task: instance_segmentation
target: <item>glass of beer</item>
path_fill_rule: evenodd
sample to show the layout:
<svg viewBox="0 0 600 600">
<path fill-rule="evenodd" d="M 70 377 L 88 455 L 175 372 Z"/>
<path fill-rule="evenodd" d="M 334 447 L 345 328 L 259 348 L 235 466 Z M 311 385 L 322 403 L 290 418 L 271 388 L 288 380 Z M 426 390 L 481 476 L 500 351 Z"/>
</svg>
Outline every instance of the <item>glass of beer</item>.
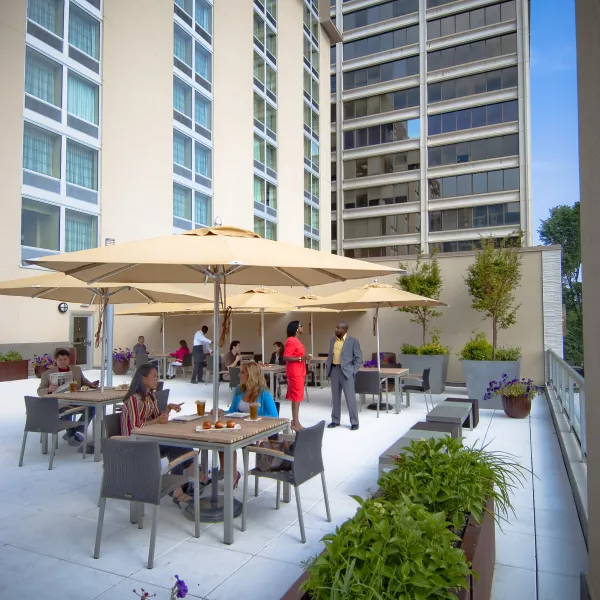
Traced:
<svg viewBox="0 0 600 600">
<path fill-rule="evenodd" d="M 204 400 L 196 400 L 197 415 L 200 416 L 204 416 L 205 414 L 205 404 L 206 404 Z"/>
<path fill-rule="evenodd" d="M 77 387 L 77 383 L 75 381 L 71 381 L 70 383 L 69 381 L 69 389 L 70 393 L 72 393 L 76 392 Z"/>
<path fill-rule="evenodd" d="M 254 403 L 249 404 L 249 409 L 250 419 L 253 420 L 257 420 L 258 416 L 258 409 L 260 405 L 261 404 L 256 402 Z"/>
</svg>

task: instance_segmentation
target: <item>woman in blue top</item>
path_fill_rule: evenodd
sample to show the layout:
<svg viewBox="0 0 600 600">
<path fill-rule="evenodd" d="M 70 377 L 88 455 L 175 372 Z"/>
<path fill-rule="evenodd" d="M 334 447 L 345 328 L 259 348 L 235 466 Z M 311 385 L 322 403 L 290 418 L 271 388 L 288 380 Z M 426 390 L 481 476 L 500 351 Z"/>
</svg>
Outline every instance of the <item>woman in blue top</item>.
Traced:
<svg viewBox="0 0 600 600">
<path fill-rule="evenodd" d="M 272 396 L 266 385 L 265 379 L 259 366 L 255 361 L 243 362 L 240 368 L 240 384 L 235 390 L 233 399 L 229 408 L 225 413 L 219 409 L 219 415 L 239 412 L 244 413 L 249 413 L 249 404 L 258 402 L 260 405 L 258 409 L 258 417 L 278 417 L 276 406 Z M 234 480 L 234 488 L 236 488 L 239 482 L 241 474 L 237 469 L 237 451 L 234 457 L 234 470 L 236 473 Z M 223 465 L 223 453 L 219 453 L 220 457 L 221 465 Z"/>
</svg>

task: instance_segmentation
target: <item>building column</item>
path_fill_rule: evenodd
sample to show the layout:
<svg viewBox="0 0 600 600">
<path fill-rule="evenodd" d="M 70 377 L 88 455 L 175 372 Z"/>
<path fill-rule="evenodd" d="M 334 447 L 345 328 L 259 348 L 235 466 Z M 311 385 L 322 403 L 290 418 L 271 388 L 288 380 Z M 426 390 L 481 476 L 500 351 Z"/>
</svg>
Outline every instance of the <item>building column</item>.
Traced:
<svg viewBox="0 0 600 600">
<path fill-rule="evenodd" d="M 600 252 L 600 242 L 597 231 L 600 220 L 600 203 L 598 199 L 600 184 L 600 117 L 598 111 L 600 96 L 600 4 L 597 0 L 576 0 L 576 19 L 578 74 L 579 142 L 581 219 L 584 313 L 584 363 L 587 367 L 585 374 L 585 381 L 588 392 L 585 414 L 588 432 L 592 432 L 600 422 L 600 404 L 596 395 L 600 389 L 600 371 L 596 368 L 600 361 L 600 314 L 597 308 L 600 303 L 600 262 L 597 257 Z M 588 473 L 588 539 L 589 569 L 587 579 L 590 598 L 600 598 L 600 436 L 589 435 L 587 447 Z"/>
</svg>

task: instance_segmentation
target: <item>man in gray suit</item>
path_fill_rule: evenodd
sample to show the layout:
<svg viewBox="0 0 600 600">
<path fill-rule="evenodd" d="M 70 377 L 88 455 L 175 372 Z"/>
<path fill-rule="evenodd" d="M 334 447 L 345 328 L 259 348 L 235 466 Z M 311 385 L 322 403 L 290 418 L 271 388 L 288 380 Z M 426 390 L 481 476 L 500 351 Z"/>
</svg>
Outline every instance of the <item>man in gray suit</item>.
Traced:
<svg viewBox="0 0 600 600">
<path fill-rule="evenodd" d="M 351 425 L 351 430 L 358 430 L 359 426 L 356 396 L 355 391 L 355 377 L 363 363 L 362 353 L 358 339 L 347 335 L 348 327 L 347 322 L 339 322 L 335 329 L 335 337 L 331 338 L 329 353 L 326 365 L 327 376 L 331 378 L 332 400 L 332 421 L 327 428 L 334 428 L 340 425 L 341 409 L 341 395 L 342 389 L 348 406 Z"/>
</svg>

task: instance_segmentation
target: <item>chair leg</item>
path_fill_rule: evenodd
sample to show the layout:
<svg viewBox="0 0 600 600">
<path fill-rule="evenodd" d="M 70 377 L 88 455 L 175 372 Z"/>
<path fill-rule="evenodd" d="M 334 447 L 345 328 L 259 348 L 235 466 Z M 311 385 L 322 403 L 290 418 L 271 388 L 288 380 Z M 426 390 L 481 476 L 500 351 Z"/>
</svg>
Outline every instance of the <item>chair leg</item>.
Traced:
<svg viewBox="0 0 600 600">
<path fill-rule="evenodd" d="M 84 428 L 84 438 L 82 452 L 82 460 L 86 460 L 87 442 L 87 434 L 89 411 L 89 407 L 85 407 L 84 414 L 84 419 L 85 423 Z"/>
<path fill-rule="evenodd" d="M 328 494 L 325 478 L 324 471 L 321 472 L 321 477 L 324 497 L 324 501 L 326 510 L 327 520 L 329 522 L 331 522 L 331 515 Z"/>
<path fill-rule="evenodd" d="M 48 470 L 52 470 L 54 457 L 55 454 L 55 450 L 57 442 L 57 434 L 52 434 L 51 446 L 50 453 L 49 465 Z"/>
<path fill-rule="evenodd" d="M 143 529 L 144 511 L 144 504 L 142 503 L 136 503 L 136 507 L 137 521 L 138 529 Z"/>
<path fill-rule="evenodd" d="M 106 503 L 106 498 L 102 497 L 101 496 L 99 504 L 99 512 L 95 545 L 93 558 L 98 559 L 100 554 L 100 549 L 102 534 Z"/>
<path fill-rule="evenodd" d="M 242 511 L 242 516 L 241 531 L 245 531 L 247 525 L 246 521 L 247 515 L 248 487 L 248 462 L 249 454 L 245 448 L 243 451 L 243 459 L 244 475 L 243 488 Z M 258 476 L 255 476 L 255 488 L 259 487 L 258 486 Z"/>
<path fill-rule="evenodd" d="M 432 395 L 431 390 L 429 390 L 430 400 L 431 406 L 433 410 L 434 407 L 433 397 Z"/>
<path fill-rule="evenodd" d="M 306 543 L 306 539 L 304 523 L 302 509 L 300 495 L 298 486 L 294 486 L 295 495 L 297 507 L 299 523 L 302 543 Z"/>
<path fill-rule="evenodd" d="M 147 568 L 152 570 L 153 566 L 156 541 L 158 519 L 159 505 L 154 505 L 153 507 L 152 524 L 150 541 L 148 557 L 148 561 Z"/>
<path fill-rule="evenodd" d="M 21 467 L 23 463 L 24 455 L 26 444 L 27 436 L 28 432 L 24 431 L 21 449 L 20 455 L 19 462 L 18 466 Z"/>
<path fill-rule="evenodd" d="M 257 497 L 259 493 L 259 476 L 255 476 L 255 483 L 254 496 Z"/>
<path fill-rule="evenodd" d="M 55 441 L 54 445 L 55 449 L 58 449 L 58 437 L 57 435 Z"/>
<path fill-rule="evenodd" d="M 276 510 L 280 509 L 281 489 L 281 482 L 277 480 L 276 491 Z"/>
</svg>

